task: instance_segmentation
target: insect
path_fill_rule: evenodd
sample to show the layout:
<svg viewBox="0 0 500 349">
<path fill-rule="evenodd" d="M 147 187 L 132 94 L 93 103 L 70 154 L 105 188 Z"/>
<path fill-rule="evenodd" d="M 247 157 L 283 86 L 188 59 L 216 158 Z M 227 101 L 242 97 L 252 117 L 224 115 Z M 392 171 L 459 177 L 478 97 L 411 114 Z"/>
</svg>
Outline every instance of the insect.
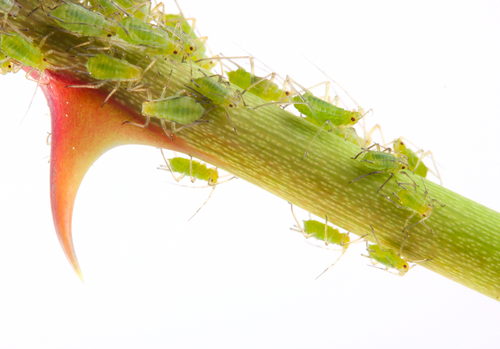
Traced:
<svg viewBox="0 0 500 349">
<path fill-rule="evenodd" d="M 407 170 L 409 166 L 405 161 L 404 155 L 397 156 L 392 153 L 390 148 L 385 148 L 382 152 L 379 144 L 376 143 L 371 146 L 363 150 L 351 159 L 357 159 L 362 154 L 364 154 L 360 161 L 364 166 L 371 170 L 376 170 L 373 172 L 367 173 L 348 182 L 348 184 L 371 175 L 386 173 L 390 174 L 389 178 L 382 184 L 377 191 L 377 194 L 396 174 L 400 173 L 404 174 L 416 185 L 413 180 L 404 170 Z M 375 146 L 376 146 L 377 150 L 369 150 Z"/>
<path fill-rule="evenodd" d="M 191 79 L 193 87 L 185 85 L 189 90 L 194 91 L 197 96 L 210 102 L 215 106 L 219 106 L 225 109 L 227 118 L 228 118 L 235 133 L 237 134 L 236 128 L 229 114 L 229 108 L 240 108 L 246 105 L 243 98 L 243 94 L 247 92 L 247 89 L 242 92 L 236 90 L 235 92 L 230 85 L 221 75 L 216 75 L 208 76 L 202 72 L 205 76 L 195 79 Z"/>
<path fill-rule="evenodd" d="M 110 92 L 102 104 L 101 108 L 118 89 L 123 82 L 129 82 L 129 90 L 133 91 L 138 89 L 137 87 L 132 88 L 132 83 L 134 82 L 138 83 L 146 72 L 152 65 L 151 63 L 144 71 L 139 67 L 129 63 L 129 62 L 111 57 L 105 54 L 97 54 L 87 59 L 86 66 L 88 74 L 94 78 L 101 81 L 85 85 L 69 85 L 65 87 L 80 88 L 86 88 L 97 89 L 109 82 L 116 82 L 114 89 Z"/>
<path fill-rule="evenodd" d="M 311 92 L 298 84 L 305 93 L 301 95 L 295 96 L 294 101 L 307 101 L 307 103 L 298 103 L 293 105 L 301 114 L 306 115 L 306 120 L 311 121 L 317 125 L 321 124 L 320 128 L 311 141 L 308 146 L 302 160 L 305 158 L 312 144 L 317 137 L 327 125 L 330 127 L 330 132 L 333 130 L 334 126 L 345 129 L 346 139 L 349 132 L 358 139 L 358 145 L 362 145 L 353 126 L 361 119 L 369 113 L 372 109 L 365 112 L 364 110 L 345 89 L 311 61 L 305 58 L 311 63 L 331 81 L 335 84 L 353 101 L 358 110 L 347 110 L 338 106 L 338 95 L 332 104 L 328 94 L 330 84 L 329 81 L 315 85 L 326 84 L 326 93 L 323 100 L 313 95 Z"/>
<path fill-rule="evenodd" d="M 429 172 L 435 175 L 440 181 L 442 186 L 442 179 L 431 151 L 425 152 L 421 149 L 416 152 L 407 147 L 404 141 L 409 141 L 402 137 L 400 137 L 392 142 L 393 144 L 393 148 L 395 152 L 406 156 L 407 162 L 409 166 L 409 170 L 418 175 L 425 178 Z M 422 161 L 425 157 L 430 155 L 431 156 L 434 167 L 436 169 L 436 173 L 429 169 Z"/>
<path fill-rule="evenodd" d="M 272 73 L 264 77 L 260 77 L 253 75 L 245 70 L 245 69 L 241 67 L 234 71 L 227 72 L 230 82 L 243 89 L 247 89 L 249 93 L 253 94 L 267 101 L 277 101 L 288 94 L 279 88 L 277 84 L 273 82 L 276 76 L 276 73 Z M 266 78 L 270 77 L 270 79 Z"/>
<path fill-rule="evenodd" d="M 184 128 L 196 125 L 202 122 L 209 122 L 201 119 L 216 106 L 214 106 L 206 111 L 197 100 L 191 97 L 178 95 L 167 97 L 165 98 L 166 89 L 168 87 L 173 70 L 172 70 L 166 85 L 162 92 L 160 99 L 154 100 L 152 98 L 151 91 L 147 89 L 148 100 L 142 104 L 142 115 L 147 117 L 146 123 L 143 126 L 135 123 L 125 122 L 134 125 L 145 128 L 149 125 L 151 116 L 152 117 L 159 119 L 164 132 L 172 139 L 174 138 L 167 130 L 165 121 L 171 122 L 173 133 L 177 132 Z M 175 123 L 182 125 L 181 129 L 177 130 L 175 128 Z"/>
<path fill-rule="evenodd" d="M 320 241 L 324 242 L 327 247 L 330 244 L 339 245 L 343 249 L 338 251 L 343 251 L 336 261 L 321 273 L 316 279 L 317 279 L 325 273 L 339 261 L 345 253 L 350 244 L 355 243 L 363 238 L 355 239 L 357 240 L 350 241 L 349 233 L 340 233 L 340 231 L 328 225 L 328 218 L 325 214 L 325 223 L 310 219 L 303 221 L 303 228 L 294 213 L 293 206 L 290 202 L 292 214 L 297 224 L 294 228 L 289 229 L 302 233 L 307 240 L 312 237 Z"/>
<path fill-rule="evenodd" d="M 398 208 L 406 210 L 411 212 L 410 216 L 406 219 L 403 232 L 406 230 L 407 232 L 403 241 L 403 246 L 408 236 L 408 230 L 418 224 L 422 224 L 424 226 L 434 235 L 433 229 L 426 225 L 425 220 L 429 218 L 433 212 L 434 208 L 435 208 L 434 203 L 438 203 L 441 207 L 446 207 L 430 196 L 424 182 L 423 178 L 421 178 L 425 191 L 422 197 L 416 190 L 414 191 L 408 190 L 405 186 L 406 183 L 398 183 L 399 186 L 403 188 L 397 193 L 391 193 L 396 198 L 396 202 L 388 196 L 382 195 L 386 198 L 398 207 Z M 407 227 L 408 223 L 414 216 L 418 216 L 420 220 L 409 227 Z"/>
<path fill-rule="evenodd" d="M 217 168 L 209 168 L 204 164 L 192 159 L 191 155 L 189 160 L 181 157 L 175 157 L 171 159 L 166 159 L 162 149 L 161 153 L 166 165 L 161 165 L 158 169 L 170 171 L 175 181 L 178 182 L 187 175 L 189 175 L 192 184 L 197 180 L 207 181 L 207 186 L 197 188 L 202 188 L 211 187 L 212 189 L 207 199 L 203 204 L 188 221 L 190 220 L 204 207 L 211 197 L 217 185 L 227 182 L 235 178 L 234 176 L 229 179 L 219 182 L 219 174 Z M 174 172 L 182 174 L 178 177 L 175 176 Z"/>
<path fill-rule="evenodd" d="M 94 37 L 109 38 L 117 34 L 117 24 L 107 19 L 99 13 L 94 12 L 81 5 L 73 3 L 65 3 L 57 7 L 48 14 L 48 16 L 52 17 L 60 27 L 78 36 L 87 36 Z"/>
<path fill-rule="evenodd" d="M 407 272 L 417 265 L 415 263 L 410 267 L 410 263 L 413 263 L 430 261 L 430 259 L 427 259 L 415 261 L 411 261 L 405 258 L 401 257 L 400 253 L 396 253 L 393 249 L 386 249 L 382 247 L 377 238 L 374 231 L 373 227 L 370 225 L 371 230 L 377 244 L 370 244 L 366 240 L 366 244 L 368 255 L 361 255 L 365 257 L 370 258 L 372 264 L 371 266 L 375 268 L 383 270 L 395 275 L 402 276 L 406 275 Z M 377 267 L 375 266 L 380 263 L 386 268 Z M 391 269 L 397 270 L 395 272 L 389 271 Z"/>
<path fill-rule="evenodd" d="M 57 53 L 51 50 L 44 53 L 41 50 L 45 42 L 53 33 L 51 33 L 42 38 L 38 46 L 34 45 L 30 39 L 26 38 L 18 33 L 19 31 L 13 28 L 16 33 L 12 33 L 1 35 L 0 49 L 7 58 L 0 60 L 0 65 L 15 60 L 21 64 L 21 67 L 16 66 L 17 71 L 24 66 L 30 67 L 25 76 L 27 79 L 37 82 L 37 86 L 29 105 L 26 113 L 23 118 L 24 119 L 28 113 L 42 79 L 45 70 L 49 67 L 53 70 L 69 69 L 65 67 L 55 67 L 48 62 L 46 58 L 49 55 Z M 35 71 L 39 71 L 39 76 L 38 80 L 31 78 L 31 74 Z"/>
</svg>

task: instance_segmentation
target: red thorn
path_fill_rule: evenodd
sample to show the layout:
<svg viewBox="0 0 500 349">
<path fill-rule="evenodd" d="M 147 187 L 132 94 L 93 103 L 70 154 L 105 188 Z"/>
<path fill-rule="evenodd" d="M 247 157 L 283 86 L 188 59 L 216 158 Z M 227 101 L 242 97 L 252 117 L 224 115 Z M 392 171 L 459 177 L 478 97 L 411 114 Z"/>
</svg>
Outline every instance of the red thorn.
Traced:
<svg viewBox="0 0 500 349">
<path fill-rule="evenodd" d="M 145 129 L 129 124 L 122 125 L 125 121 L 129 121 L 141 124 L 145 121 L 142 116 L 133 110 L 126 108 L 114 99 L 110 99 L 102 109 L 101 105 L 107 94 L 96 89 L 84 88 L 64 88 L 68 85 L 81 85 L 86 83 L 59 73 L 55 73 L 45 70 L 45 77 L 50 81 L 50 85 L 41 85 L 51 111 L 52 129 L 51 141 L 50 184 L 51 206 L 55 228 L 61 247 L 77 275 L 83 280 L 82 273 L 75 252 L 72 239 L 72 214 L 77 191 L 88 169 L 102 154 L 115 147 L 128 144 L 140 144 L 172 149 L 179 148 L 178 144 L 174 144 L 158 125 L 152 123 Z"/>
</svg>

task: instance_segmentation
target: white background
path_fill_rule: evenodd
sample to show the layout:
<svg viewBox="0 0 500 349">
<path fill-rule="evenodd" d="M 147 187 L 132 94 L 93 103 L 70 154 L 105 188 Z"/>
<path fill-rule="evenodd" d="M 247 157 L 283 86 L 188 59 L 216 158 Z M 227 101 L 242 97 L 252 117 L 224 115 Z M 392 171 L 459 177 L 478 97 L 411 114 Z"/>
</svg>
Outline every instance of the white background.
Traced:
<svg viewBox="0 0 500 349">
<path fill-rule="evenodd" d="M 88 173 L 78 193 L 73 220 L 74 245 L 86 280 L 84 284 L 74 275 L 59 246 L 54 232 L 49 201 L 49 150 L 44 141 L 51 127 L 43 94 L 38 92 L 27 119 L 19 126 L 35 87 L 20 74 L 2 77 L 0 144 L 2 151 L 0 179 L 0 348 L 254 348 L 380 348 L 399 345 L 409 348 L 497 348 L 500 341 L 500 303 L 417 266 L 404 279 L 366 266 L 363 243 L 350 248 L 342 261 L 317 281 L 313 279 L 338 256 L 334 252 L 311 247 L 300 234 L 288 230 L 294 224 L 288 203 L 238 179 L 217 188 L 211 200 L 192 222 L 186 222 L 209 195 L 209 190 L 178 188 L 166 172 L 155 170 L 162 162 L 159 151 L 149 147 L 128 146 L 113 150 L 98 160 Z M 380 123 L 388 140 L 403 135 L 425 149 L 431 149 L 440 163 L 445 186 L 494 210 L 500 210 L 497 151 L 500 109 L 500 7 L 492 1 L 413 1 L 307 1 L 299 2 L 254 0 L 250 2 L 214 0 L 181 2 L 185 14 L 197 17 L 199 26 L 215 53 L 241 54 L 229 40 L 233 40 L 278 71 L 308 85 L 325 79 L 300 54 L 310 57 L 348 90 L 363 107 L 376 110 L 371 124 Z"/>
</svg>

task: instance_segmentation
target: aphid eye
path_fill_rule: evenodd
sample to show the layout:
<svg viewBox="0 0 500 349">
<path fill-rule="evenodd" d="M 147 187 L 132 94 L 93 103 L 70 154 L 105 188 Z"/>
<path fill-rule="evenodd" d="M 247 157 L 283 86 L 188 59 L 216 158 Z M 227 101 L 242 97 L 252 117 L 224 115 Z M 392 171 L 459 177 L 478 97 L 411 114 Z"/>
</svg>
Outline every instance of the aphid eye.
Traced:
<svg viewBox="0 0 500 349">
<path fill-rule="evenodd" d="M 43 58 L 43 61 L 46 62 L 47 62 L 46 58 Z"/>
<path fill-rule="evenodd" d="M 11 67 L 10 63 L 8 66 L 9 70 Z"/>
<path fill-rule="evenodd" d="M 173 54 L 178 54 L 178 51 L 173 51 Z"/>
<path fill-rule="evenodd" d="M 402 169 L 405 169 L 407 167 L 403 166 L 402 165 Z"/>
<path fill-rule="evenodd" d="M 193 51 L 195 49 L 192 47 L 190 47 L 190 50 Z"/>
<path fill-rule="evenodd" d="M 407 266 L 406 263 L 405 265 L 404 263 L 403 268 L 405 268 L 406 270 Z"/>
<path fill-rule="evenodd" d="M 111 37 L 112 35 L 111 34 L 107 34 L 107 37 Z"/>
<path fill-rule="evenodd" d="M 401 140 L 400 143 L 401 145 L 405 145 L 404 144 Z"/>
<path fill-rule="evenodd" d="M 289 96 L 290 92 L 288 91 L 285 92 L 286 96 Z"/>
<path fill-rule="evenodd" d="M 356 121 L 355 117 L 351 117 L 351 121 L 354 122 Z"/>
<path fill-rule="evenodd" d="M 426 217 L 426 214 L 423 214 L 422 217 Z"/>
<path fill-rule="evenodd" d="M 231 104 L 229 104 L 229 107 L 233 107 L 233 105 Z"/>
</svg>

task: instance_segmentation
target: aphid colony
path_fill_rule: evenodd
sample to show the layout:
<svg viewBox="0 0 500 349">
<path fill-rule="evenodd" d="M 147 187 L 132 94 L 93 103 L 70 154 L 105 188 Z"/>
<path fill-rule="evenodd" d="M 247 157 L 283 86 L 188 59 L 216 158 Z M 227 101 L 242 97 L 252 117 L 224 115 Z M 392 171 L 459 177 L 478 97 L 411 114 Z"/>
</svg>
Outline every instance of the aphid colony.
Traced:
<svg viewBox="0 0 500 349">
<path fill-rule="evenodd" d="M 354 127 L 368 113 L 339 85 L 322 71 L 329 80 L 307 88 L 288 76 L 284 80 L 274 71 L 262 77 L 255 75 L 254 56 L 226 57 L 222 55 L 207 57 L 206 37 L 197 35 L 194 18 L 186 18 L 179 7 L 179 14 L 165 14 L 164 4 L 154 6 L 148 1 L 130 0 L 40 1 L 40 5 L 32 9 L 24 9 L 14 0 L 0 0 L 0 13 L 4 14 L 0 31 L 0 74 L 15 73 L 23 67 L 29 67 L 26 77 L 30 79 L 33 72 L 38 72 L 37 84 L 42 84 L 45 70 L 70 69 L 90 80 L 88 84 L 68 85 L 67 88 L 84 88 L 99 89 L 108 84 L 114 86 L 102 102 L 102 108 L 120 88 L 144 96 L 141 113 L 145 118 L 144 124 L 125 122 L 123 127 L 137 126 L 147 128 L 152 118 L 157 120 L 166 134 L 173 140 L 176 133 L 188 128 L 210 123 L 210 112 L 217 108 L 223 109 L 228 119 L 228 125 L 237 135 L 237 125 L 231 117 L 230 110 L 236 108 L 258 109 L 262 107 L 289 108 L 300 114 L 305 121 L 318 127 L 299 161 L 307 161 L 307 154 L 323 130 L 361 148 L 352 158 L 365 173 L 345 184 L 388 176 L 374 194 L 379 200 L 387 200 L 400 209 L 410 212 L 401 230 L 404 236 L 399 253 L 381 246 L 372 227 L 372 234 L 377 244 L 367 245 L 367 256 L 374 264 L 379 263 L 403 276 L 408 270 L 410 261 L 400 257 L 410 229 L 420 223 L 434 233 L 426 223 L 435 208 L 445 206 L 431 197 L 422 178 L 422 187 L 414 181 L 415 176 L 426 177 L 429 172 L 441 179 L 432 152 L 409 149 L 404 138 L 399 138 L 388 144 L 371 143 L 371 135 L 377 129 L 382 133 L 378 125 L 360 137 Z M 167 159 L 160 169 L 169 171 L 177 182 L 188 175 L 193 183 L 197 179 L 207 182 L 212 189 L 208 198 L 196 213 L 207 203 L 219 182 L 218 171 L 192 159 L 179 158 Z M 325 214 L 326 223 L 310 220 L 301 225 L 293 213 L 297 226 L 293 230 L 299 231 L 307 238 L 312 238 L 341 246 L 341 258 L 351 243 L 349 236 L 328 225 L 328 218 Z M 28 16 L 40 10 L 53 21 L 53 31 L 44 36 L 33 35 L 27 28 L 17 27 L 15 18 L 21 11 Z M 81 39 L 79 44 L 67 48 L 65 53 L 43 50 L 45 44 L 58 31 Z M 339 96 L 330 97 L 330 84 L 336 84 L 356 105 L 356 110 L 341 108 Z M 58 66 L 50 62 L 51 56 L 81 57 L 85 64 L 75 62 L 75 66 Z M 174 72 L 186 75 L 185 88 L 169 92 L 169 82 Z M 165 86 L 158 99 L 154 97 L 150 82 L 160 78 Z M 401 190 L 390 195 L 380 193 L 393 177 Z M 122 52 L 131 48 L 141 53 L 142 59 L 129 62 Z M 168 72 L 160 71 L 156 65 L 159 60 L 169 60 L 174 68 Z M 259 97 L 263 103 L 250 106 L 244 100 L 246 93 Z M 326 85 L 324 97 L 317 97 L 312 91 L 320 85 Z M 430 155 L 436 171 L 431 171 L 421 160 Z M 249 59 L 250 72 L 236 62 L 240 59 Z M 220 74 L 209 72 L 217 65 L 221 66 Z M 409 223 L 414 216 L 419 221 Z M 401 182 L 401 178 L 409 179 L 407 183 Z M 235 69 L 228 68 L 228 64 L 235 65 Z M 144 81 L 148 73 L 149 83 Z"/>
</svg>

